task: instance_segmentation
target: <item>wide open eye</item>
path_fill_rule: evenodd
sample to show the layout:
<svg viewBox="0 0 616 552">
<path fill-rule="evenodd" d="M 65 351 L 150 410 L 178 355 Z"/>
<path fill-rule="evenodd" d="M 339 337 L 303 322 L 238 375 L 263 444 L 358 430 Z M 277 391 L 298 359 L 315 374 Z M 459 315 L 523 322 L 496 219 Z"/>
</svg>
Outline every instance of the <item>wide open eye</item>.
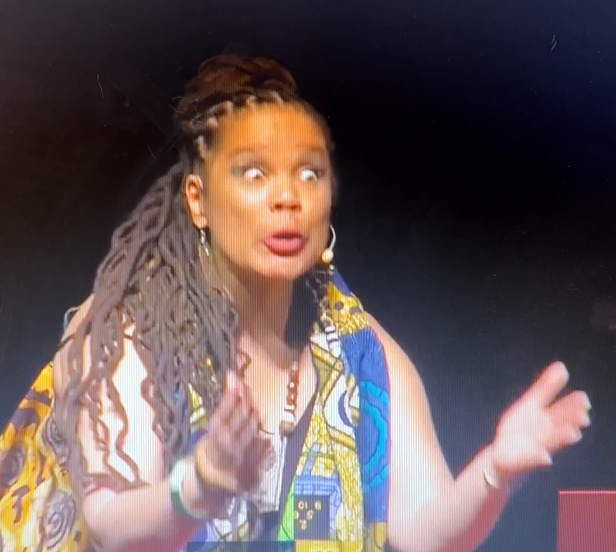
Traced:
<svg viewBox="0 0 616 552">
<path fill-rule="evenodd" d="M 252 180 L 256 180 L 262 177 L 264 177 L 264 173 L 259 168 L 255 167 L 250 167 L 245 170 L 243 174 L 244 178 L 245 178 L 252 181 Z"/>
<path fill-rule="evenodd" d="M 253 165 L 248 165 L 246 166 L 234 167 L 233 172 L 233 176 L 237 179 L 244 179 L 250 181 L 254 181 L 260 178 L 265 177 L 263 171 L 257 167 Z"/>
<path fill-rule="evenodd" d="M 321 172 L 314 169 L 307 168 L 303 168 L 301 172 L 301 176 L 302 180 L 307 181 L 314 181 L 318 180 L 321 176 Z"/>
</svg>

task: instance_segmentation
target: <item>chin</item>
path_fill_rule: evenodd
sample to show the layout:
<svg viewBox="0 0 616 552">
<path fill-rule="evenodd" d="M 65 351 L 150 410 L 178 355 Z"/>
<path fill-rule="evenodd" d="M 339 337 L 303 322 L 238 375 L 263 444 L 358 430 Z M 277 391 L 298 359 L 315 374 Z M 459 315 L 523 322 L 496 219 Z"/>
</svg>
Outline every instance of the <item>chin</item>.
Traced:
<svg viewBox="0 0 616 552">
<path fill-rule="evenodd" d="M 261 277 L 272 280 L 293 282 L 304 275 L 316 266 L 317 262 L 312 259 L 307 258 L 303 255 L 299 256 L 277 257 L 274 261 L 267 264 L 257 271 Z"/>
<path fill-rule="evenodd" d="M 259 274 L 260 277 L 266 280 L 276 281 L 281 282 L 287 282 L 291 283 L 297 280 L 303 276 L 309 270 L 270 270 L 264 271 Z"/>
</svg>

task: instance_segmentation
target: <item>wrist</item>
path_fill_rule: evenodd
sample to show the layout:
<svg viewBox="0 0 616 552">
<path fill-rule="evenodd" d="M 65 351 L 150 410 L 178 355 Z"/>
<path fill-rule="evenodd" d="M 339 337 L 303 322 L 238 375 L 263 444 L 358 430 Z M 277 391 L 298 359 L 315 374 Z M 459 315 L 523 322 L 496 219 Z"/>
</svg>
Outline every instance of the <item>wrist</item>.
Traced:
<svg viewBox="0 0 616 552">
<path fill-rule="evenodd" d="M 509 494 L 511 487 L 511 477 L 505 470 L 501 469 L 495 457 L 494 445 L 491 445 L 486 448 L 482 464 L 483 481 L 491 492 L 497 492 Z"/>
<path fill-rule="evenodd" d="M 194 454 L 190 456 L 191 469 L 187 477 L 186 484 L 189 506 L 201 510 L 208 512 L 210 517 L 221 519 L 226 519 L 228 513 L 230 500 L 232 496 L 218 485 L 215 484 L 215 477 L 209 473 L 203 473 L 203 467 L 198 461 Z"/>
<path fill-rule="evenodd" d="M 195 468 L 195 461 L 191 455 L 178 460 L 172 470 L 169 480 L 169 486 L 170 496 L 176 513 L 183 517 L 199 523 L 215 518 L 224 518 L 227 511 L 228 497 L 225 493 L 202 483 Z"/>
<path fill-rule="evenodd" d="M 196 490 L 197 486 L 195 482 L 193 458 L 189 456 L 177 460 L 172 469 L 169 479 L 169 487 L 170 497 L 176 512 L 181 516 L 197 522 L 202 522 L 210 517 L 209 512 L 199 502 L 199 496 Z"/>
</svg>

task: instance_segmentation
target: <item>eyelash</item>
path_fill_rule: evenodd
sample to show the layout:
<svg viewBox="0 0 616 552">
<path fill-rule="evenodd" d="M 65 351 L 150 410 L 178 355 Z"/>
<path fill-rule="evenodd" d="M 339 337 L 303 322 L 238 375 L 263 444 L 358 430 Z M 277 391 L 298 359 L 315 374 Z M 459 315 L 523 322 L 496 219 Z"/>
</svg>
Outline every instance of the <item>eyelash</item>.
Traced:
<svg viewBox="0 0 616 552">
<path fill-rule="evenodd" d="M 242 178 L 245 176 L 246 172 L 252 169 L 257 169 L 262 172 L 266 172 L 257 165 L 252 164 L 238 167 L 233 171 L 234 175 L 238 178 Z M 317 180 L 321 180 L 326 173 L 326 169 L 319 169 L 312 167 L 302 167 L 301 171 L 302 170 L 309 170 L 315 173 Z"/>
<path fill-rule="evenodd" d="M 324 169 L 310 168 L 309 170 L 313 171 L 317 177 L 317 179 L 320 179 L 324 177 L 327 171 Z"/>
</svg>

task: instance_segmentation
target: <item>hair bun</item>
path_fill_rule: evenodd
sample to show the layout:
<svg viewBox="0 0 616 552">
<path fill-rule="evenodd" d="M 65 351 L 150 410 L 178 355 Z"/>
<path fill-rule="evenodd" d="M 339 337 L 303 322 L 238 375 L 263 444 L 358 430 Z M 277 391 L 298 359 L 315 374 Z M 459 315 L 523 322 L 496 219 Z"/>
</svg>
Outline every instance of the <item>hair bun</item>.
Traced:
<svg viewBox="0 0 616 552">
<path fill-rule="evenodd" d="M 234 99 L 244 95 L 253 95 L 260 96 L 263 92 L 272 91 L 278 92 L 284 99 L 290 99 L 298 96 L 298 87 L 291 73 L 276 61 L 260 56 L 244 56 L 236 54 L 221 54 L 205 61 L 200 65 L 197 75 L 187 83 L 184 96 L 178 105 L 177 112 L 181 114 L 183 118 L 191 118 L 203 113 L 210 107 L 221 102 Z"/>
<path fill-rule="evenodd" d="M 201 64 L 197 76 L 187 85 L 187 92 L 201 92 L 210 93 L 214 92 L 241 93 L 249 90 L 254 92 L 265 89 L 275 90 L 280 93 L 297 94 L 297 85 L 290 72 L 283 67 L 276 61 L 259 56 L 243 56 L 235 54 L 223 54 L 206 60 Z"/>
</svg>

